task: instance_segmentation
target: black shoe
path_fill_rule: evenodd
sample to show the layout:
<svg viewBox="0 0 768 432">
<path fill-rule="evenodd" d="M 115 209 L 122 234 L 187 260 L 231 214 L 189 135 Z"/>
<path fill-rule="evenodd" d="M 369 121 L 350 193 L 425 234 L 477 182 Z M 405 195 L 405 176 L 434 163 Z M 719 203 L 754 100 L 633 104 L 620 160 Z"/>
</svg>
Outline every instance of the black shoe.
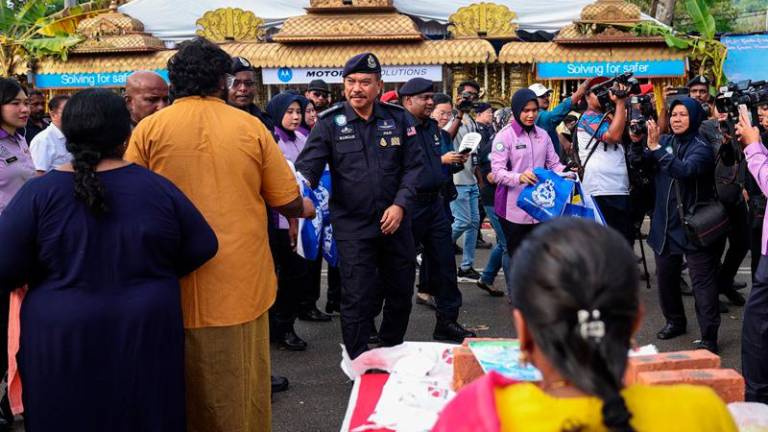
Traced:
<svg viewBox="0 0 768 432">
<path fill-rule="evenodd" d="M 293 329 L 292 329 L 277 337 L 276 343 L 278 344 L 279 348 L 284 349 L 291 351 L 304 351 L 307 347 L 307 343 L 297 335 Z"/>
<path fill-rule="evenodd" d="M 457 273 L 458 277 L 458 282 L 467 283 L 477 282 L 480 278 L 480 274 L 473 268 L 471 268 L 464 270 L 460 268 Z"/>
<path fill-rule="evenodd" d="M 493 244 L 484 240 L 480 238 L 478 238 L 476 242 L 476 249 L 491 249 L 493 246 Z"/>
<path fill-rule="evenodd" d="M 712 341 L 701 340 L 694 342 L 695 346 L 695 349 L 705 349 L 715 354 L 718 354 L 719 348 L 718 350 L 718 345 L 716 341 Z"/>
<path fill-rule="evenodd" d="M 736 290 L 741 290 L 746 288 L 747 287 L 747 283 L 745 282 L 736 282 L 736 280 L 733 284 L 733 289 Z"/>
<path fill-rule="evenodd" d="M 682 295 L 692 296 L 693 295 L 693 291 L 692 289 L 685 279 L 681 276 L 680 281 L 680 290 Z"/>
<path fill-rule="evenodd" d="M 322 322 L 326 322 L 331 321 L 332 317 L 329 315 L 325 314 L 319 310 L 315 307 L 314 307 L 308 311 L 303 312 L 298 315 L 298 319 L 303 321 Z"/>
<path fill-rule="evenodd" d="M 457 245 L 455 244 L 453 245 L 454 249 L 454 254 L 457 255 L 462 255 L 463 253 L 463 249 Z"/>
<path fill-rule="evenodd" d="M 475 333 L 467 330 L 455 321 L 442 320 L 438 320 L 433 333 L 433 339 L 440 340 L 452 341 L 460 344 L 466 338 L 471 338 L 476 337 Z"/>
<path fill-rule="evenodd" d="M 686 329 L 685 326 L 681 326 L 670 324 L 672 323 L 667 323 L 657 334 L 657 338 L 663 340 L 671 339 L 686 333 Z"/>
<path fill-rule="evenodd" d="M 334 302 L 328 301 L 325 307 L 325 311 L 327 315 L 341 314 L 340 313 L 340 304 L 336 302 Z"/>
<path fill-rule="evenodd" d="M 723 314 L 729 312 L 729 309 L 726 303 L 722 301 L 718 300 L 719 309 L 719 313 Z"/>
<path fill-rule="evenodd" d="M 738 292 L 734 289 L 724 291 L 722 294 L 726 296 L 731 304 L 738 306 L 744 306 L 746 301 L 743 295 Z"/>
<path fill-rule="evenodd" d="M 287 390 L 289 386 L 289 380 L 285 377 L 271 375 L 271 394 L 282 392 Z"/>
<path fill-rule="evenodd" d="M 481 280 L 477 280 L 477 286 L 481 289 L 485 291 L 489 294 L 494 297 L 499 297 L 504 296 L 504 292 L 500 290 L 495 289 L 492 285 L 488 285 Z"/>
</svg>

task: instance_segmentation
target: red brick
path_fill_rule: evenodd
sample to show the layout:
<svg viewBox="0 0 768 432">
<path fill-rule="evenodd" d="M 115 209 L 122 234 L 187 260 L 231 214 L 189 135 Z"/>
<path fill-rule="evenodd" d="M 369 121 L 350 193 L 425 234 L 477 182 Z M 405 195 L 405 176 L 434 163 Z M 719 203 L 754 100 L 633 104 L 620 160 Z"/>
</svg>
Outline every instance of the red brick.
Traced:
<svg viewBox="0 0 768 432">
<path fill-rule="evenodd" d="M 638 373 L 636 382 L 640 384 L 655 385 L 690 384 L 705 385 L 712 388 L 726 403 L 736 402 L 744 400 L 744 395 L 745 385 L 743 377 L 736 371 L 732 369 L 686 369 L 682 370 L 677 370 L 642 372 Z"/>
<path fill-rule="evenodd" d="M 720 367 L 721 363 L 719 356 L 706 350 L 693 350 L 687 351 L 668 352 L 645 356 L 629 357 L 627 369 L 625 376 L 625 384 L 630 385 L 636 382 L 637 374 L 641 372 L 646 372 L 666 370 L 697 369 L 716 369 Z"/>
<path fill-rule="evenodd" d="M 482 368 L 476 359 L 470 348 L 463 346 L 458 346 L 453 349 L 453 379 L 452 388 L 456 391 L 467 385 L 476 379 L 484 375 Z"/>
</svg>

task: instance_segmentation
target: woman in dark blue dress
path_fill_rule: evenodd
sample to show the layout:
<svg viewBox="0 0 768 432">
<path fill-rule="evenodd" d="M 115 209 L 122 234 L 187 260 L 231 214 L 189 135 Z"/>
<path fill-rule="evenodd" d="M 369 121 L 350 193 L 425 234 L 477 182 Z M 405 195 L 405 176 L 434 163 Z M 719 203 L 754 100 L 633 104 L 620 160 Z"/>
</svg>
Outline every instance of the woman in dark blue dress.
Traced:
<svg viewBox="0 0 768 432">
<path fill-rule="evenodd" d="M 63 130 L 74 161 L 26 184 L 17 194 L 0 217 L 0 289 L 9 291 L 28 282 L 29 290 L 22 305 L 19 368 L 22 380 L 26 431 L 163 432 L 185 430 L 183 332 L 178 279 L 196 269 L 217 253 L 216 235 L 190 201 L 169 180 L 121 159 L 130 130 L 130 116 L 121 97 L 106 90 L 86 90 L 72 97 L 63 112 Z"/>
</svg>

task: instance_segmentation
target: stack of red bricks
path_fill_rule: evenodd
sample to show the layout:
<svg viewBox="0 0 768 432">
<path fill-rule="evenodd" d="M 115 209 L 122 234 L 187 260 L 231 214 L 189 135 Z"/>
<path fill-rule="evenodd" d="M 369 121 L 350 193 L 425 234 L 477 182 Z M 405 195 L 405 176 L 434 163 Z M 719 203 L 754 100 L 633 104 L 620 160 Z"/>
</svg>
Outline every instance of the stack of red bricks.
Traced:
<svg viewBox="0 0 768 432">
<path fill-rule="evenodd" d="M 744 379 L 736 370 L 721 368 L 720 357 L 706 350 L 696 350 L 661 353 L 653 355 L 630 357 L 625 377 L 625 385 L 638 384 L 655 385 L 688 384 L 705 385 L 710 387 L 727 403 L 735 402 L 744 400 Z M 466 339 L 462 345 L 454 348 L 454 364 L 453 387 L 456 391 L 485 374 L 469 348 L 467 342 L 490 339 Z"/>
</svg>

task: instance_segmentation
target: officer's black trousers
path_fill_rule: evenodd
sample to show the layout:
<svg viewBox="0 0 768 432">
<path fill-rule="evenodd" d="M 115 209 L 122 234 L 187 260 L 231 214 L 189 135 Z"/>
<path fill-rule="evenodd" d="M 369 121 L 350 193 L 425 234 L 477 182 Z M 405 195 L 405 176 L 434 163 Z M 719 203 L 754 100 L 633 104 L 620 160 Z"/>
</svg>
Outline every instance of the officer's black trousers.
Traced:
<svg viewBox="0 0 768 432">
<path fill-rule="evenodd" d="M 689 269 L 695 301 L 695 309 L 701 333 L 702 340 L 717 343 L 720 320 L 718 293 L 715 281 L 718 264 L 718 258 L 714 250 L 706 249 L 701 251 L 685 253 L 685 260 Z M 680 279 L 682 268 L 683 254 L 655 254 L 657 270 L 659 297 L 663 315 L 668 323 L 678 326 L 685 327 L 687 322 L 680 289 Z"/>
<path fill-rule="evenodd" d="M 410 223 L 406 218 L 394 234 L 367 239 L 342 240 L 337 238 L 337 247 L 340 259 L 341 283 L 341 324 L 343 342 L 352 360 L 367 350 L 367 345 L 373 319 L 379 312 L 380 298 L 384 301 L 383 318 L 379 332 L 379 336 L 383 346 L 393 346 L 402 343 L 407 329 L 412 302 L 415 273 L 415 250 Z"/>
<path fill-rule="evenodd" d="M 270 310 L 271 332 L 272 336 L 278 336 L 292 329 L 299 310 L 299 305 L 302 299 L 306 297 L 305 291 L 309 285 L 309 275 L 308 270 L 309 262 L 292 250 L 287 229 L 274 230 L 270 240 L 275 262 L 278 279 L 278 284 L 276 300 Z"/>
<path fill-rule="evenodd" d="M 745 202 L 742 200 L 738 205 L 726 207 L 730 223 L 731 228 L 727 235 L 728 248 L 717 273 L 717 284 L 719 292 L 722 293 L 733 289 L 733 282 L 739 268 L 749 249 L 750 239 L 750 224 L 748 211 Z M 717 252 L 719 258 L 725 248 L 725 239 L 723 239 Z"/>
<path fill-rule="evenodd" d="M 746 383 L 746 401 L 753 402 L 768 403 L 768 257 L 762 255 L 760 260 L 751 291 L 744 310 L 743 321 L 742 346 L 742 370 Z"/>
<path fill-rule="evenodd" d="M 305 296 L 300 305 L 300 312 L 308 312 L 317 307 L 317 302 L 320 298 L 321 284 L 321 279 L 322 267 L 324 259 L 321 254 L 317 260 L 309 261 L 309 287 L 305 292 Z M 327 302 L 339 304 L 340 288 L 340 275 L 338 267 L 333 267 L 329 265 L 327 276 L 328 287 L 327 294 Z"/>
<path fill-rule="evenodd" d="M 462 303 L 462 296 L 457 283 L 457 272 L 453 248 L 451 226 L 445 213 L 442 199 L 437 198 L 431 202 L 418 202 L 414 204 L 412 212 L 412 230 L 415 243 L 423 245 L 422 260 L 429 272 L 424 278 L 420 278 L 421 284 L 427 284 L 427 287 L 420 287 L 420 292 L 426 292 L 434 296 L 435 300 L 438 320 L 455 321 L 458 317 L 460 307 Z"/>
</svg>

